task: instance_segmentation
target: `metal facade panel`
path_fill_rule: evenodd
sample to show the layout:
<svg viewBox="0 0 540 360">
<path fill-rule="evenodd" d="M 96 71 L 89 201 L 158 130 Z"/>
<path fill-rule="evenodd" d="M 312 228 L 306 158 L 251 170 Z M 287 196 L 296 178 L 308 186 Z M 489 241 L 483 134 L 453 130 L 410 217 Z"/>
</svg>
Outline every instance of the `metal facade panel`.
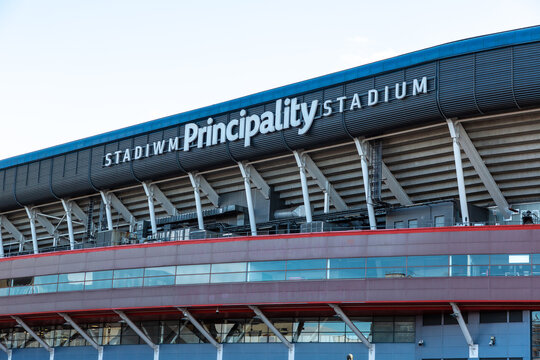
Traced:
<svg viewBox="0 0 540 360">
<path fill-rule="evenodd" d="M 17 178 L 15 190 L 16 197 L 19 202 L 24 205 L 31 205 L 55 201 L 56 199 L 51 192 L 50 184 L 51 168 L 51 159 L 48 159 L 27 164 L 19 167 L 17 174 Z"/>
<path fill-rule="evenodd" d="M 16 168 L 10 168 L 4 170 L 0 172 L 0 178 L 1 184 L 0 199 L 0 210 L 4 211 L 12 209 L 19 207 L 18 206 L 15 196 L 14 187 L 15 176 Z"/>
<path fill-rule="evenodd" d="M 514 90 L 517 103 L 522 107 L 538 106 L 540 99 L 540 68 L 539 64 L 540 52 L 540 43 L 534 43 L 532 44 L 515 46 L 513 55 L 514 65 L 513 71 L 514 75 Z"/>
<path fill-rule="evenodd" d="M 512 60 L 511 56 L 512 48 L 502 48 L 504 49 L 493 50 L 488 52 L 478 53 L 476 56 L 475 71 L 476 97 L 478 105 L 481 111 L 487 113 L 507 109 L 517 108 L 513 97 L 512 88 L 512 72 L 511 70 Z"/>
<path fill-rule="evenodd" d="M 104 159 L 106 154 L 130 148 L 132 143 L 131 139 L 128 139 L 117 142 L 107 144 L 103 146 L 96 147 L 92 149 L 91 169 L 91 180 L 94 186 L 99 189 L 111 189 L 118 187 L 137 184 L 137 181 L 133 175 L 130 162 L 122 162 L 122 158 L 120 156 L 120 163 L 112 165 L 109 167 L 104 167 Z"/>
<path fill-rule="evenodd" d="M 467 55 L 450 59 L 440 60 L 439 71 L 439 100 L 441 109 L 445 117 L 449 118 L 476 115 L 481 115 L 476 103 L 474 91 L 475 90 L 474 75 L 475 55 Z"/>
<path fill-rule="evenodd" d="M 54 194 L 60 198 L 67 198 L 77 196 L 86 195 L 94 192 L 89 179 L 89 168 L 90 150 L 81 150 L 81 151 L 69 153 L 62 156 L 53 157 L 53 163 L 51 183 L 51 187 Z"/>
</svg>

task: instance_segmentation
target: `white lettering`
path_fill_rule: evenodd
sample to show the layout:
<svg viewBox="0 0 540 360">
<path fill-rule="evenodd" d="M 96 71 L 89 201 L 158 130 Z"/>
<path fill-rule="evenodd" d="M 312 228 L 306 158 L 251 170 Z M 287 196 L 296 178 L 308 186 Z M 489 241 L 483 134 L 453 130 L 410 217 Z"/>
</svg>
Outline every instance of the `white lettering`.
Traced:
<svg viewBox="0 0 540 360">
<path fill-rule="evenodd" d="M 237 119 L 233 119 L 232 121 L 231 119 L 227 125 L 226 134 L 227 141 L 234 141 L 238 140 L 239 136 L 238 132 L 234 133 L 233 132 L 233 128 L 239 126 L 239 120 Z"/>
<path fill-rule="evenodd" d="M 332 104 L 332 100 L 328 100 L 324 102 L 323 106 L 325 111 L 324 111 L 322 115 L 326 117 L 332 114 L 332 107 L 330 105 Z"/>
<path fill-rule="evenodd" d="M 339 101 L 339 111 L 340 113 L 343 112 L 344 106 L 344 101 L 348 98 L 345 96 L 343 96 L 338 98 L 335 100 Z"/>
<path fill-rule="evenodd" d="M 158 155 L 163 154 L 165 146 L 165 140 L 160 140 L 162 141 L 154 142 L 153 143 L 153 155 Z"/>
<path fill-rule="evenodd" d="M 414 79 L 413 82 L 413 95 L 417 95 L 419 93 L 427 93 L 427 78 L 425 75 L 424 78 L 423 76 L 419 85 L 419 83 L 418 79 Z"/>
<path fill-rule="evenodd" d="M 120 155 L 123 151 L 121 150 L 119 150 L 114 152 L 115 156 L 115 164 L 119 164 L 120 162 Z"/>
<path fill-rule="evenodd" d="M 226 141 L 226 127 L 225 123 L 218 123 L 212 126 L 212 145 L 216 145 L 219 140 L 219 143 L 225 143 Z"/>
<path fill-rule="evenodd" d="M 142 158 L 143 154 L 143 147 L 141 146 L 136 146 L 135 148 L 134 155 L 134 159 L 137 160 L 141 158 Z"/>
<path fill-rule="evenodd" d="M 170 152 L 174 151 L 179 150 L 178 145 L 179 145 L 179 141 L 178 137 L 174 137 L 176 138 L 170 138 L 168 142 L 168 152 Z"/>
<path fill-rule="evenodd" d="M 123 160 L 122 161 L 123 163 L 131 161 L 131 149 L 127 148 L 124 152 Z"/>
<path fill-rule="evenodd" d="M 270 133 L 275 131 L 274 122 L 274 113 L 270 111 L 266 111 L 261 115 L 261 119 L 260 132 L 262 134 Z"/>
<path fill-rule="evenodd" d="M 315 117 L 318 105 L 318 100 L 313 100 L 310 108 L 308 113 L 307 103 L 302 103 L 301 106 L 302 116 L 304 120 L 304 125 L 298 132 L 299 135 L 302 135 L 306 133 L 310 128 L 311 127 Z"/>
<path fill-rule="evenodd" d="M 198 131 L 198 126 L 193 123 L 189 123 L 185 125 L 184 140 L 184 151 L 189 151 L 190 145 L 191 147 L 192 142 L 194 142 L 197 137 Z"/>
<path fill-rule="evenodd" d="M 283 125 L 281 121 L 282 120 L 281 116 L 282 112 L 282 100 L 280 99 L 276 101 L 275 123 L 275 129 L 278 130 L 278 131 L 283 129 Z"/>
<path fill-rule="evenodd" d="M 247 147 L 251 145 L 251 138 L 259 132 L 260 123 L 260 119 L 258 115 L 252 115 L 246 118 L 246 126 L 245 137 L 244 146 Z"/>
<path fill-rule="evenodd" d="M 112 153 L 108 153 L 105 155 L 105 159 L 104 166 L 107 167 L 108 167 L 112 165 Z"/>
<path fill-rule="evenodd" d="M 378 102 L 378 91 L 374 89 L 368 91 L 368 106 L 372 106 L 377 104 Z"/>
<path fill-rule="evenodd" d="M 403 99 L 406 95 L 406 88 L 407 84 L 406 82 L 402 82 L 400 91 L 400 84 L 398 83 L 396 83 L 395 88 L 395 95 L 396 99 Z"/>
<path fill-rule="evenodd" d="M 360 98 L 358 94 L 359 93 L 355 93 L 352 100 L 350 108 L 351 111 L 354 110 L 355 107 L 359 109 L 361 108 L 361 103 Z"/>
</svg>

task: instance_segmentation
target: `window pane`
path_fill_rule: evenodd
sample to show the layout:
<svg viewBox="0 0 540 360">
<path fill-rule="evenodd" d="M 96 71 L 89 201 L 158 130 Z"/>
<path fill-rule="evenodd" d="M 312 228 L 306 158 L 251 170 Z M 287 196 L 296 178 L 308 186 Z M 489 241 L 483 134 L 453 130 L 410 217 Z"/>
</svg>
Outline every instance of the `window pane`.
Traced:
<svg viewBox="0 0 540 360">
<path fill-rule="evenodd" d="M 487 311 L 485 312 L 480 312 L 480 323 L 506 323 L 507 321 L 507 312 L 505 311 Z"/>
<path fill-rule="evenodd" d="M 329 270 L 329 278 L 332 279 L 337 279 L 358 278 L 364 278 L 365 276 L 365 269 L 363 268 L 361 269 L 333 269 Z"/>
<path fill-rule="evenodd" d="M 452 266 L 450 270 L 451 271 L 451 275 L 449 276 L 468 276 L 468 270 L 467 272 L 468 267 L 466 266 Z"/>
<path fill-rule="evenodd" d="M 329 259 L 329 267 L 332 268 L 364 268 L 366 262 L 365 258 L 345 258 L 343 259 Z"/>
<path fill-rule="evenodd" d="M 136 287 L 142 287 L 143 285 L 143 279 L 141 278 L 128 278 L 126 279 L 115 279 L 113 284 L 113 288 Z"/>
<path fill-rule="evenodd" d="M 446 226 L 445 220 L 445 216 L 443 215 L 439 216 L 435 216 L 435 227 L 442 227 Z"/>
<path fill-rule="evenodd" d="M 409 267 L 407 270 L 407 275 L 413 277 L 448 277 L 449 271 L 447 265 L 443 267 Z"/>
<path fill-rule="evenodd" d="M 488 276 L 489 274 L 489 266 L 487 265 L 483 266 L 469 266 L 470 274 L 469 276 Z"/>
<path fill-rule="evenodd" d="M 265 272 L 252 272 L 248 273 L 248 281 L 252 282 L 263 281 L 276 281 L 285 280 L 285 271 L 267 271 Z"/>
<path fill-rule="evenodd" d="M 441 325 L 442 323 L 442 317 L 440 313 L 436 313 L 434 314 L 424 314 L 423 317 L 423 326 L 428 326 Z"/>
<path fill-rule="evenodd" d="M 14 278 L 13 281 L 13 287 L 22 286 L 32 285 L 33 283 L 34 278 L 32 277 L 22 277 L 20 278 Z"/>
<path fill-rule="evenodd" d="M 175 275 L 176 267 L 174 266 L 166 266 L 162 267 L 153 267 L 144 269 L 144 276 L 158 276 Z"/>
<path fill-rule="evenodd" d="M 529 264 L 530 262 L 530 255 L 526 254 L 519 255 L 517 254 L 511 254 L 513 255 L 509 255 L 509 263 L 512 264 Z"/>
<path fill-rule="evenodd" d="M 405 225 L 403 221 L 395 221 L 394 224 L 394 228 L 397 229 L 405 228 Z"/>
<path fill-rule="evenodd" d="M 343 333 L 332 333 L 320 332 L 319 335 L 319 342 L 324 343 L 333 342 L 337 343 L 338 342 L 345 342 L 345 334 Z"/>
<path fill-rule="evenodd" d="M 415 332 L 403 333 L 396 332 L 394 335 L 394 342 L 397 343 L 411 343 L 415 342 Z"/>
<path fill-rule="evenodd" d="M 445 255 L 441 256 L 409 256 L 407 260 L 407 266 L 439 266 L 448 265 L 449 257 Z"/>
<path fill-rule="evenodd" d="M 453 316 L 449 313 L 444 313 L 443 316 L 443 321 L 444 325 L 458 325 L 457 318 Z M 465 323 L 468 323 L 468 312 L 463 312 L 462 315 L 463 319 Z"/>
<path fill-rule="evenodd" d="M 454 265 L 468 265 L 468 259 L 467 255 L 451 255 L 451 264 Z"/>
<path fill-rule="evenodd" d="M 367 268 L 366 271 L 366 278 L 404 278 L 406 275 L 405 267 L 396 267 L 394 268 Z"/>
<path fill-rule="evenodd" d="M 9 292 L 10 288 L 8 287 L 4 288 L 0 288 L 0 296 L 8 296 L 9 294 Z"/>
<path fill-rule="evenodd" d="M 394 341 L 393 332 L 374 332 L 373 335 L 373 342 L 379 343 L 384 342 L 392 342 Z"/>
<path fill-rule="evenodd" d="M 85 284 L 85 290 L 92 290 L 103 289 L 112 288 L 112 280 L 99 280 L 95 281 L 86 281 Z"/>
<path fill-rule="evenodd" d="M 540 254 L 532 254 L 532 263 L 536 264 L 540 264 Z"/>
<path fill-rule="evenodd" d="M 57 291 L 57 284 L 48 284 L 44 285 L 34 285 L 34 293 L 52 293 Z"/>
<path fill-rule="evenodd" d="M 412 220 L 408 220 L 408 227 L 411 228 L 416 228 L 418 227 L 418 223 L 417 219 L 410 219 Z"/>
<path fill-rule="evenodd" d="M 87 272 L 86 273 L 86 280 L 105 280 L 112 279 L 113 277 L 113 271 L 111 270 L 107 270 L 103 271 Z"/>
<path fill-rule="evenodd" d="M 246 280 L 246 274 L 247 273 L 244 272 L 240 273 L 221 273 L 215 274 L 214 272 L 211 276 L 211 283 L 235 282 L 245 282 Z"/>
<path fill-rule="evenodd" d="M 493 254 L 492 256 L 491 254 L 490 263 L 493 264 L 509 264 L 509 255 L 505 254 Z"/>
<path fill-rule="evenodd" d="M 326 270 L 301 270 L 303 271 L 297 270 L 299 271 L 287 271 L 287 280 L 302 280 L 321 279 L 325 279 L 326 277 Z"/>
<path fill-rule="evenodd" d="M 262 261 L 260 262 L 250 262 L 249 265 L 249 271 L 264 271 L 281 270 L 285 270 L 286 266 L 286 261 Z"/>
<path fill-rule="evenodd" d="M 55 275 L 35 276 L 34 279 L 34 284 L 38 285 L 43 284 L 50 284 L 57 283 L 58 281 L 58 276 L 56 273 Z"/>
<path fill-rule="evenodd" d="M 61 274 L 59 274 L 58 278 L 58 282 L 75 282 L 84 281 L 85 279 L 85 273 L 83 272 L 79 273 Z"/>
<path fill-rule="evenodd" d="M 174 285 L 175 283 L 175 276 L 162 276 L 158 277 L 148 277 L 144 279 L 144 286 L 157 286 Z"/>
<path fill-rule="evenodd" d="M 114 270 L 114 279 L 126 278 L 130 278 L 143 277 L 144 268 L 137 268 L 135 269 L 128 269 Z"/>
<path fill-rule="evenodd" d="M 489 255 L 469 255 L 468 257 L 469 265 L 488 265 L 489 263 Z"/>
<path fill-rule="evenodd" d="M 212 264 L 211 272 L 214 273 L 235 272 L 245 272 L 247 269 L 247 263 L 245 262 L 241 262 L 239 263 L 234 263 L 216 264 Z"/>
<path fill-rule="evenodd" d="M 311 259 L 307 260 L 288 260 L 287 263 L 287 270 L 291 270 L 314 269 L 326 269 L 326 259 Z"/>
<path fill-rule="evenodd" d="M 210 274 L 204 274 L 200 275 L 184 275 L 176 276 L 176 283 L 177 285 L 188 284 L 194 284 L 209 283 L 210 281 Z"/>
<path fill-rule="evenodd" d="M 491 265 L 489 275 L 492 276 L 529 276 L 531 273 L 531 265 Z"/>
<path fill-rule="evenodd" d="M 522 322 L 523 320 L 523 316 L 522 311 L 516 310 L 514 311 L 509 311 L 509 322 Z"/>
<path fill-rule="evenodd" d="M 200 264 L 196 265 L 187 265 L 177 266 L 177 275 L 186 274 L 205 274 L 210 273 L 210 264 Z"/>
<path fill-rule="evenodd" d="M 60 283 L 58 285 L 58 292 L 67 291 L 82 291 L 84 288 L 84 281 L 78 281 L 80 282 Z"/>
<path fill-rule="evenodd" d="M 367 266 L 368 268 L 377 267 L 405 267 L 406 265 L 406 258 L 404 257 L 379 257 L 377 258 L 367 258 Z"/>
<path fill-rule="evenodd" d="M 10 295 L 22 295 L 31 294 L 32 292 L 32 286 L 16 286 L 18 287 L 14 287 L 10 288 Z"/>
<path fill-rule="evenodd" d="M 346 324 L 344 322 L 338 321 L 334 321 L 335 318 L 321 318 L 319 326 L 320 331 L 323 332 L 335 332 L 344 333 L 345 331 Z"/>
</svg>

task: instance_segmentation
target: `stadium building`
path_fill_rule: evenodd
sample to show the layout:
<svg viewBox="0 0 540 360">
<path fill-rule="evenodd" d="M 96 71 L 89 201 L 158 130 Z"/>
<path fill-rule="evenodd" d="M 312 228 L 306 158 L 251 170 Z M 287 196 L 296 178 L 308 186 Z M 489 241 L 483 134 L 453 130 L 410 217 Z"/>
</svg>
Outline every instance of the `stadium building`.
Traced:
<svg viewBox="0 0 540 360">
<path fill-rule="evenodd" d="M 88 138 L 0 161 L 0 359 L 226 359 L 287 359 L 292 360 L 345 359 L 349 353 L 356 359 L 540 359 L 540 26 L 457 41 Z"/>
</svg>

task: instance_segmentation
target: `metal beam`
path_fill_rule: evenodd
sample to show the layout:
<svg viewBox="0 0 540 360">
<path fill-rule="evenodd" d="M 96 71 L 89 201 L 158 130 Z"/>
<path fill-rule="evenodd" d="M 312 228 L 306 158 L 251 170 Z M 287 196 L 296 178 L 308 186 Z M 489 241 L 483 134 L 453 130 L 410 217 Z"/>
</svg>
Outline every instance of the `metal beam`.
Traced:
<svg viewBox="0 0 540 360">
<path fill-rule="evenodd" d="M 244 181 L 246 200 L 248 207 L 249 220 L 250 224 L 251 235 L 256 237 L 257 233 L 256 222 L 255 218 L 254 207 L 251 190 L 251 167 L 247 167 L 245 163 L 239 162 L 238 164 Z"/>
<path fill-rule="evenodd" d="M 113 230 L 112 211 L 111 193 L 107 193 L 103 191 L 100 191 L 101 196 L 103 202 L 105 206 L 107 223 L 107 227 L 108 231 Z M 101 224 L 99 224 L 99 229 L 97 230 L 101 230 Z"/>
<path fill-rule="evenodd" d="M 2 232 L 2 221 L 3 217 L 1 215 L 0 217 L 0 256 L 1 258 L 5 257 L 4 250 L 4 246 Z"/>
<path fill-rule="evenodd" d="M 3 215 L 0 215 L 0 222 L 5 229 L 19 242 L 21 251 L 24 246 L 24 243 L 26 240 L 22 233 L 10 222 L 8 218 Z"/>
<path fill-rule="evenodd" d="M 199 182 L 200 190 L 206 195 L 209 200 L 215 207 L 219 207 L 220 201 L 220 197 L 207 181 L 201 174 L 197 174 L 198 182 Z"/>
<path fill-rule="evenodd" d="M 153 196 L 156 201 L 160 203 L 163 208 L 169 216 L 174 216 L 178 215 L 178 211 L 177 209 L 167 196 L 161 191 L 157 184 L 152 183 L 148 182 L 147 185 L 152 192 Z"/>
<path fill-rule="evenodd" d="M 75 241 L 73 228 L 72 213 L 72 202 L 68 200 L 61 199 L 62 204 L 65 212 L 66 214 L 66 219 L 68 227 L 68 232 L 69 238 L 70 248 L 72 251 L 75 247 Z"/>
<path fill-rule="evenodd" d="M 7 354 L 7 359 L 10 360 L 12 359 L 12 350 L 7 348 L 6 346 L 0 343 L 0 350 L 1 350 Z"/>
<path fill-rule="evenodd" d="M 336 313 L 346 324 L 356 335 L 364 345 L 368 348 L 369 354 L 369 360 L 375 360 L 375 344 L 371 343 L 362 333 L 337 304 L 327 304 L 332 308 L 333 308 Z"/>
<path fill-rule="evenodd" d="M 464 336 L 467 343 L 469 347 L 469 358 L 478 358 L 478 344 L 474 344 L 474 342 L 472 338 L 459 308 L 456 303 L 450 302 L 453 311 L 453 315 L 456 319 Z"/>
<path fill-rule="evenodd" d="M 309 196 L 309 192 L 307 182 L 306 171 L 305 156 L 304 156 L 296 151 L 293 151 L 293 154 L 297 163 L 299 170 L 303 198 L 306 215 L 306 223 L 312 223 L 312 217 L 311 206 Z"/>
<path fill-rule="evenodd" d="M 31 229 L 32 242 L 33 250 L 34 254 L 38 254 L 39 252 L 37 240 L 36 223 L 35 225 L 36 219 L 36 210 L 32 209 L 27 206 L 25 206 L 25 208 L 29 221 Z"/>
<path fill-rule="evenodd" d="M 144 182 L 143 181 L 142 185 L 144 189 L 147 199 L 149 211 L 152 233 L 154 236 L 157 235 L 157 229 L 155 212 L 154 201 L 154 191 L 153 193 L 154 188 L 152 187 L 150 183 Z"/>
<path fill-rule="evenodd" d="M 189 320 L 197 329 L 217 350 L 217 360 L 222 360 L 223 352 L 223 345 L 216 341 L 200 323 L 186 308 L 178 307 L 177 309 L 182 312 L 184 316 L 188 318 Z"/>
<path fill-rule="evenodd" d="M 361 163 L 364 189 L 369 220 L 371 230 L 376 230 L 377 226 L 373 203 L 371 196 L 371 192 L 369 180 L 369 172 L 368 168 L 369 160 L 367 156 L 367 151 L 366 146 L 364 140 L 358 139 L 360 138 L 355 138 L 354 141 L 359 155 L 361 159 Z"/>
<path fill-rule="evenodd" d="M 102 360 L 103 358 L 103 347 L 98 345 L 80 326 L 76 323 L 74 321 L 68 314 L 64 313 L 57 313 L 61 316 L 85 339 L 88 343 L 98 351 L 98 360 Z"/>
<path fill-rule="evenodd" d="M 382 172 L 383 180 L 388 187 L 391 192 L 401 205 L 412 205 L 413 203 L 409 196 L 407 194 L 389 169 L 383 161 L 382 163 Z"/>
<path fill-rule="evenodd" d="M 118 310 L 114 310 L 121 318 L 121 319 L 125 321 L 128 326 L 142 339 L 145 343 L 153 349 L 154 353 L 154 360 L 158 360 L 159 358 L 159 346 L 153 343 L 150 339 L 139 327 L 135 325 L 123 311 Z"/>
<path fill-rule="evenodd" d="M 136 219 L 133 215 L 127 208 L 118 198 L 113 192 L 106 192 L 100 191 L 101 195 L 106 207 L 108 227 L 109 231 L 113 229 L 112 216 L 112 209 L 113 207 L 132 228 L 136 223 Z"/>
<path fill-rule="evenodd" d="M 262 194 L 265 199 L 270 199 L 271 188 L 268 184 L 252 164 L 250 164 L 244 161 L 242 163 L 249 173 L 251 182 L 255 185 L 255 186 Z"/>
<path fill-rule="evenodd" d="M 343 211 L 348 210 L 348 206 L 327 178 L 307 153 L 301 153 L 300 155 L 302 156 L 305 163 L 305 167 L 310 175 L 315 180 L 317 184 L 324 193 L 327 194 L 333 204 L 338 211 Z"/>
<path fill-rule="evenodd" d="M 191 171 L 188 175 L 194 191 L 194 196 L 195 200 L 197 217 L 198 221 L 198 226 L 200 230 L 204 230 L 204 221 L 203 217 L 201 200 L 200 193 L 200 177 L 201 176 L 196 173 L 191 173 Z"/>
<path fill-rule="evenodd" d="M 74 200 L 69 200 L 69 201 L 71 204 L 71 209 L 74 216 L 81 222 L 86 226 L 86 221 L 87 223 L 88 218 L 86 214 Z"/>
<path fill-rule="evenodd" d="M 462 148 L 479 176 L 490 195 L 494 201 L 500 213 L 506 218 L 512 217 L 513 213 L 509 208 L 509 205 L 501 191 L 475 147 L 461 123 L 455 124 L 458 135 L 457 139 Z"/>
<path fill-rule="evenodd" d="M 22 319 L 17 316 L 11 316 L 17 323 L 23 327 L 25 331 L 31 335 L 39 344 L 49 352 L 51 360 L 54 359 L 54 349 L 44 342 L 44 340 L 39 337 Z"/>
<path fill-rule="evenodd" d="M 249 308 L 254 311 L 254 312 L 268 327 L 272 331 L 276 337 L 278 337 L 283 344 L 288 347 L 288 360 L 294 360 L 295 352 L 294 344 L 293 344 L 284 337 L 274 325 L 257 306 L 251 306 L 250 304 Z"/>
<path fill-rule="evenodd" d="M 450 119 L 447 119 L 447 122 L 449 129 L 450 134 L 452 138 L 453 144 L 454 159 L 455 161 L 456 175 L 462 218 L 462 224 L 468 225 L 470 221 L 468 210 L 465 185 L 464 179 L 460 145 L 459 144 L 459 135 L 460 137 L 459 129 L 455 125 L 454 121 Z"/>
</svg>

